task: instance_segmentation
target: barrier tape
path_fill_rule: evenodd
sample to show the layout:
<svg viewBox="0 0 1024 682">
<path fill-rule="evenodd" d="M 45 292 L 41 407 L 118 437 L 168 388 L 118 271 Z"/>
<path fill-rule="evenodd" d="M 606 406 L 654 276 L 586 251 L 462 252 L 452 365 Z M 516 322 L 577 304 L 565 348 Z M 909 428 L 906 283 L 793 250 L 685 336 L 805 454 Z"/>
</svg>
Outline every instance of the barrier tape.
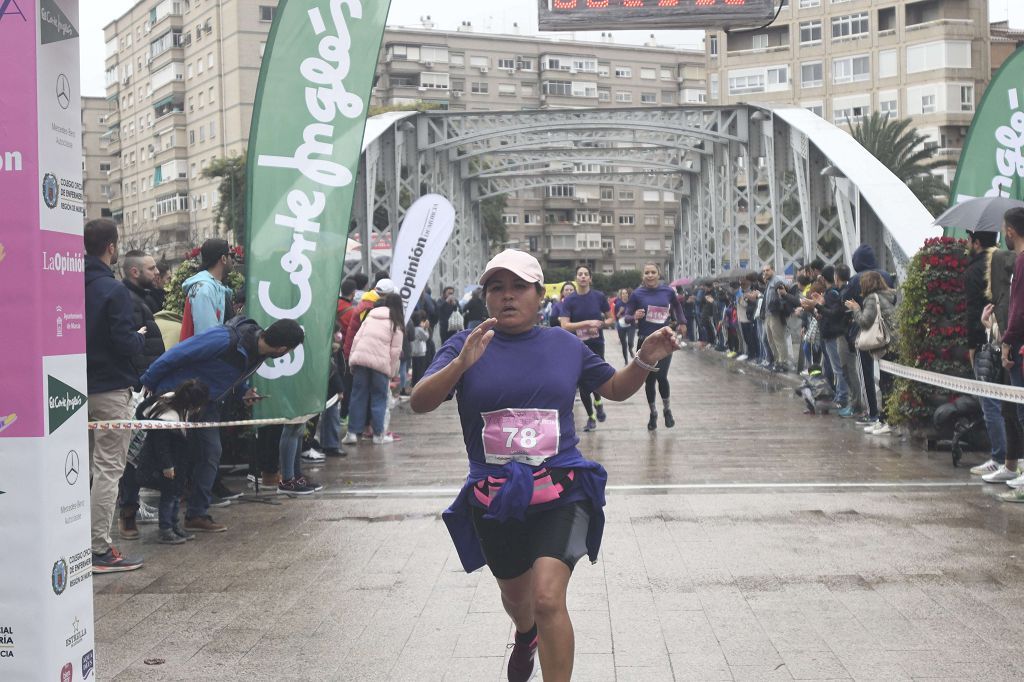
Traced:
<svg viewBox="0 0 1024 682">
<path fill-rule="evenodd" d="M 258 426 L 292 424 L 302 424 L 316 416 L 320 412 L 293 418 L 273 418 L 210 422 L 167 421 L 157 420 L 107 420 L 88 422 L 88 430 L 134 430 L 215 428 L 237 426 Z M 324 405 L 324 411 L 338 401 L 338 396 L 334 396 Z"/>
<path fill-rule="evenodd" d="M 881 360 L 879 364 L 880 369 L 890 374 L 922 383 L 928 384 L 960 393 L 1015 403 L 1024 404 L 1024 388 L 950 376 L 917 368 L 908 367 L 889 361 Z"/>
</svg>

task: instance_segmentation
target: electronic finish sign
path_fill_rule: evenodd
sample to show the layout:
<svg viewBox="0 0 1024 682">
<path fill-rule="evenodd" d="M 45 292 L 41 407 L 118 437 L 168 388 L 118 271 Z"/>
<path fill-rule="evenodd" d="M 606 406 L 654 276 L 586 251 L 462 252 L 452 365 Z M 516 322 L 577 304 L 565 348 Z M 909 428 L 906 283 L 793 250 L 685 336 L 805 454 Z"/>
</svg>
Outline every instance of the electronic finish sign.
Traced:
<svg viewBox="0 0 1024 682">
<path fill-rule="evenodd" d="M 551 31 L 654 29 L 714 29 L 741 26 L 755 27 L 769 21 L 775 16 L 777 0 L 539 0 L 539 29 Z"/>
</svg>

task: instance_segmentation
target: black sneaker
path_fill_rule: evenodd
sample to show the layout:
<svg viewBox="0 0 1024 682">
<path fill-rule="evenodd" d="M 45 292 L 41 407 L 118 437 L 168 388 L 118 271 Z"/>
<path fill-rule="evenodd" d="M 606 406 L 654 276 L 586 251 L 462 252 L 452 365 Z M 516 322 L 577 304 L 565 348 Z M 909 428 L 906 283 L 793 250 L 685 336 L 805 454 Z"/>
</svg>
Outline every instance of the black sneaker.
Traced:
<svg viewBox="0 0 1024 682">
<path fill-rule="evenodd" d="M 317 492 L 323 489 L 325 487 L 319 483 L 300 475 L 301 476 L 296 477 L 296 482 L 313 489 L 314 492 Z"/>
<path fill-rule="evenodd" d="M 141 558 L 127 557 L 123 556 L 116 548 L 111 546 L 106 553 L 100 554 L 92 552 L 92 567 L 93 573 L 102 573 L 125 572 L 139 569 L 143 567 L 143 561 Z"/>
<path fill-rule="evenodd" d="M 597 426 L 597 423 L 594 418 L 588 418 L 587 422 L 583 429 L 584 432 L 590 432 L 596 430 Z"/>
<path fill-rule="evenodd" d="M 603 406 L 603 403 L 595 403 L 596 417 L 598 422 L 604 422 L 606 419 L 606 413 Z"/>
<path fill-rule="evenodd" d="M 237 492 L 227 487 L 223 482 L 218 479 L 212 488 L 212 495 L 223 500 L 231 500 L 236 499 L 242 496 L 242 492 Z"/>
<path fill-rule="evenodd" d="M 647 426 L 648 431 L 652 431 L 656 430 L 657 426 L 657 412 L 652 412 L 649 419 Z"/>
<path fill-rule="evenodd" d="M 176 534 L 172 528 L 159 528 L 158 543 L 163 544 L 183 544 L 186 542 L 186 538 Z"/>
<path fill-rule="evenodd" d="M 194 540 L 196 536 L 194 534 L 186 532 L 179 524 L 175 524 L 172 528 L 173 533 L 179 537 L 187 541 Z"/>
<path fill-rule="evenodd" d="M 663 410 L 664 421 L 667 428 L 674 428 L 675 422 L 672 413 L 670 409 L 667 408 Z"/>
<path fill-rule="evenodd" d="M 507 679 L 511 682 L 526 682 L 531 679 L 534 670 L 536 653 L 538 644 L 538 637 L 535 626 L 530 632 L 523 635 L 516 633 L 514 644 L 508 646 L 512 647 L 507 670 Z"/>
<path fill-rule="evenodd" d="M 347 452 L 342 449 L 323 449 L 323 454 L 330 458 L 334 457 L 338 458 L 347 456 Z"/>
<path fill-rule="evenodd" d="M 277 492 L 281 494 L 294 495 L 309 495 L 315 492 L 314 488 L 303 483 L 299 479 L 283 480 L 278 486 Z"/>
</svg>

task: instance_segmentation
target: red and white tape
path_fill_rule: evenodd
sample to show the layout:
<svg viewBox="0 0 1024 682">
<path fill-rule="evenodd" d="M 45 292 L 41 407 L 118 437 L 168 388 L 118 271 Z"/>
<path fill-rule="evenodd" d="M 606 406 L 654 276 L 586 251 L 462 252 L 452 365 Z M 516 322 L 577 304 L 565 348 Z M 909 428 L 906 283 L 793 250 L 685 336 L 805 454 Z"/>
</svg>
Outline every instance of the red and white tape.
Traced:
<svg viewBox="0 0 1024 682">
<path fill-rule="evenodd" d="M 291 418 L 275 418 L 240 420 L 217 422 L 200 422 L 149 420 L 108 420 L 88 422 L 88 430 L 139 430 L 162 429 L 185 429 L 214 428 L 238 426 L 259 426 L 289 424 L 303 424 L 320 413 L 314 413 L 307 415 Z M 325 410 L 335 404 L 338 400 L 337 396 L 333 396 L 325 405 Z"/>
</svg>

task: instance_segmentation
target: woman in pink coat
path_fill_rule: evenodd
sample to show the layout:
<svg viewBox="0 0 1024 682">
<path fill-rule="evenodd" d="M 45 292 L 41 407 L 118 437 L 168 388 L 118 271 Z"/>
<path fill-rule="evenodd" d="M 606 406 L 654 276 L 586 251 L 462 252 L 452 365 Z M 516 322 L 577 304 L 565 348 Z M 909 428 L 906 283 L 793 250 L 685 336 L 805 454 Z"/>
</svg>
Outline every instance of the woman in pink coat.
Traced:
<svg viewBox="0 0 1024 682">
<path fill-rule="evenodd" d="M 403 339 L 404 317 L 402 298 L 396 294 L 387 294 L 379 306 L 371 309 L 362 323 L 353 341 L 349 362 L 353 376 L 352 392 L 347 433 L 342 443 L 355 444 L 366 425 L 368 406 L 374 434 L 373 444 L 389 443 L 394 439 L 383 431 L 388 398 L 390 378 L 395 375 L 398 368 Z"/>
</svg>

